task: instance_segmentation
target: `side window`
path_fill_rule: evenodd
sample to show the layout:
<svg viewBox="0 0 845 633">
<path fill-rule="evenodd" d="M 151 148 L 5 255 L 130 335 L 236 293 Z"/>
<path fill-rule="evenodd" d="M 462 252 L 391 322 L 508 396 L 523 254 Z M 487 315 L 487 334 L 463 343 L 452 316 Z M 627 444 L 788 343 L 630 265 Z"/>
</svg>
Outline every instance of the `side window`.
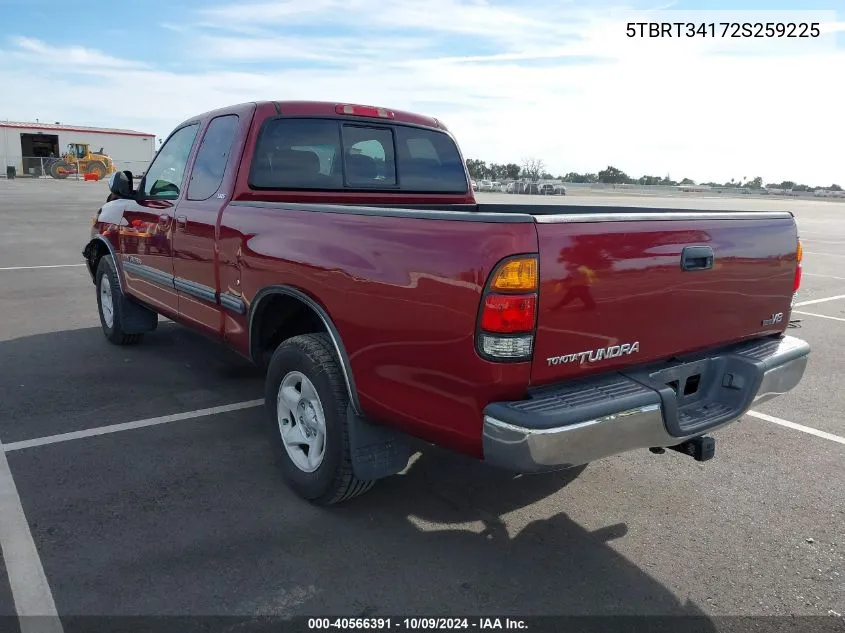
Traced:
<svg viewBox="0 0 845 633">
<path fill-rule="evenodd" d="M 396 185 L 393 133 L 390 128 L 380 128 L 351 125 L 344 125 L 342 133 L 344 148 L 348 148 L 344 157 L 347 184 L 352 187 L 369 186 L 382 187 Z"/>
<path fill-rule="evenodd" d="M 179 197 L 190 152 L 199 129 L 199 124 L 195 123 L 184 127 L 175 132 L 161 148 L 147 171 L 144 182 L 143 195 L 148 198 L 175 199 Z"/>
<path fill-rule="evenodd" d="M 263 126 L 251 164 L 249 182 L 251 187 L 265 189 L 324 189 L 335 190 L 343 188 L 342 168 L 338 159 L 340 144 L 339 126 L 336 121 L 290 118 L 272 120 Z"/>
<path fill-rule="evenodd" d="M 206 131 L 198 151 L 188 187 L 187 200 L 206 200 L 216 193 L 221 185 L 239 123 L 238 115 L 226 115 L 212 119 Z"/>
<path fill-rule="evenodd" d="M 409 157 L 412 159 L 419 159 L 434 160 L 440 162 L 440 158 L 432 142 L 427 138 L 423 137 L 415 138 L 411 137 L 406 139 Z"/>
</svg>

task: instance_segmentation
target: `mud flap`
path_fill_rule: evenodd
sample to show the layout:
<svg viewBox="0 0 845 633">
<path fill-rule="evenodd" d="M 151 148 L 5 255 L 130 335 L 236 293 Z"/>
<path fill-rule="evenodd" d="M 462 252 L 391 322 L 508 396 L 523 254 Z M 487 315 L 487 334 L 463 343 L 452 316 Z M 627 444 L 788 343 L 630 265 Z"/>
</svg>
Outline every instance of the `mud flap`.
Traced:
<svg viewBox="0 0 845 633">
<path fill-rule="evenodd" d="M 407 466 L 410 456 L 410 438 L 402 432 L 387 426 L 375 424 L 353 412 L 352 407 L 347 407 L 347 421 L 351 456 L 354 474 L 359 480 L 373 480 L 395 475 Z"/>
<path fill-rule="evenodd" d="M 153 331 L 157 329 L 158 321 L 158 314 L 134 302 L 121 293 L 120 295 L 122 319 L 121 328 L 126 334 L 141 334 Z"/>
</svg>

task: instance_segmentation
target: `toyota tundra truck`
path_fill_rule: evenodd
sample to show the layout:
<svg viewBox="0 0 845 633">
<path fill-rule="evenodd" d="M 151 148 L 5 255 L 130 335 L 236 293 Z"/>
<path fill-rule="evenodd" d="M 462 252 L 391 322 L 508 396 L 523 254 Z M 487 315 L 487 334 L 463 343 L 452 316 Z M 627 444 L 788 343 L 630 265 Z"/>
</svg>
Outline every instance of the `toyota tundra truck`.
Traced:
<svg viewBox="0 0 845 633">
<path fill-rule="evenodd" d="M 130 171 L 111 175 L 108 199 L 96 213 L 83 255 L 94 284 L 104 338 L 116 345 L 133 345 L 157 328 L 159 314 L 222 343 L 265 370 L 266 426 L 278 458 L 281 479 L 305 500 L 326 505 L 351 499 L 407 466 L 414 441 L 422 440 L 518 473 L 538 473 L 575 467 L 632 450 L 679 453 L 704 461 L 714 456 L 713 432 L 737 421 L 750 408 L 793 389 L 802 378 L 810 352 L 808 344 L 786 333 L 801 278 L 802 251 L 795 220 L 790 212 L 750 212 L 544 204 L 486 204 L 476 199 L 461 151 L 448 127 L 436 118 L 380 107 L 305 101 L 268 101 L 242 104 L 194 116 L 174 129 L 136 186 Z"/>
</svg>

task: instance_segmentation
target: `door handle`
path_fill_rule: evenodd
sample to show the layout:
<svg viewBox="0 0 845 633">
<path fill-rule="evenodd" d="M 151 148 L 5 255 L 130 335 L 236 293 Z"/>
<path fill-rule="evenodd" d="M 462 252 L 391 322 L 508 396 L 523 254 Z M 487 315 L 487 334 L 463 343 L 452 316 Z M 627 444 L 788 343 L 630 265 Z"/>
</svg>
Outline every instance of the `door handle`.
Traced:
<svg viewBox="0 0 845 633">
<path fill-rule="evenodd" d="M 713 268 L 714 260 L 714 254 L 712 248 L 708 246 L 689 246 L 682 249 L 681 260 L 681 269 L 685 271 L 708 270 Z"/>
<path fill-rule="evenodd" d="M 176 219 L 177 227 L 181 228 L 185 228 L 187 225 L 187 217 L 183 215 L 178 215 L 180 216 L 176 216 Z"/>
</svg>

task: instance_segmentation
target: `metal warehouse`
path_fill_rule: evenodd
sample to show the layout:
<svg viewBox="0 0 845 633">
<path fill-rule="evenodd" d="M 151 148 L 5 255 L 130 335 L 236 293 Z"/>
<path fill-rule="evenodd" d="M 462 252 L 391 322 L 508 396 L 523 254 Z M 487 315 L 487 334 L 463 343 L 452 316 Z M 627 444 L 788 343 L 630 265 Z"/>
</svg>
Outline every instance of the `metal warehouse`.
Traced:
<svg viewBox="0 0 845 633">
<path fill-rule="evenodd" d="M 155 153 L 155 135 L 131 130 L 40 123 L 0 121 L 0 150 L 6 174 L 13 166 L 16 175 L 65 177 L 73 173 L 98 173 L 101 177 L 116 170 L 130 170 L 136 174 L 145 171 Z"/>
</svg>

